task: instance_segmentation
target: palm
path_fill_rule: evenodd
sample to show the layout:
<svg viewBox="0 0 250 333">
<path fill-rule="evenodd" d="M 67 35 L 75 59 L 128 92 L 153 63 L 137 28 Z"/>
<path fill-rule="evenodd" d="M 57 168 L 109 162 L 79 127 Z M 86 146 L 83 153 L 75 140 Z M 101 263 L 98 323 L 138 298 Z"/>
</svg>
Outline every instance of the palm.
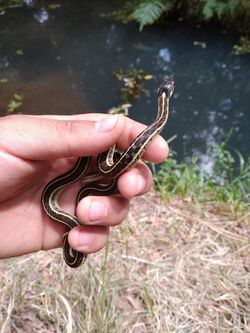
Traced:
<svg viewBox="0 0 250 333">
<path fill-rule="evenodd" d="M 8 247 L 10 243 L 16 242 L 12 255 L 16 255 L 15 248 L 19 249 L 23 247 L 25 253 L 31 252 L 39 250 L 52 248 L 60 245 L 62 240 L 63 227 L 58 223 L 51 221 L 43 211 L 41 203 L 41 194 L 44 187 L 50 179 L 68 169 L 72 161 L 65 159 L 56 160 L 52 163 L 45 161 L 25 161 L 9 155 L 5 160 L 5 167 L 2 168 L 2 173 L 4 176 L 3 185 L 0 196 L 1 200 L 0 207 L 0 213 L 3 231 L 0 236 L 0 246 L 4 248 L 8 249 L 8 256 L 10 255 Z M 13 176 L 9 177 L 10 170 Z M 66 195 L 64 199 L 71 197 Z"/>
<path fill-rule="evenodd" d="M 126 149 L 130 142 L 146 127 L 127 118 L 91 114 L 60 117 L 8 116 L 0 119 L 0 165 L 1 175 L 0 198 L 0 257 L 4 258 L 57 247 L 61 245 L 64 229 L 62 225 L 51 220 L 44 212 L 41 202 L 41 194 L 46 184 L 52 179 L 70 169 L 75 161 L 67 156 L 95 155 L 116 143 L 121 149 Z M 139 163 L 135 170 L 124 174 L 119 179 L 119 190 L 122 196 L 104 197 L 97 200 L 84 201 L 77 207 L 79 219 L 85 223 L 83 227 L 73 229 L 69 235 L 70 244 L 74 249 L 88 253 L 93 253 L 100 250 L 108 239 L 109 227 L 121 223 L 125 218 L 128 211 L 129 199 L 136 195 L 142 194 L 149 190 L 152 182 L 151 173 L 143 163 Z M 153 162 L 160 162 L 166 158 L 168 150 L 164 141 L 152 143 L 144 157 Z M 76 184 L 63 193 L 60 198 L 60 204 L 64 210 L 73 213 L 75 209 L 74 199 L 80 184 Z M 94 216 L 93 220 L 92 203 L 95 203 Z"/>
</svg>

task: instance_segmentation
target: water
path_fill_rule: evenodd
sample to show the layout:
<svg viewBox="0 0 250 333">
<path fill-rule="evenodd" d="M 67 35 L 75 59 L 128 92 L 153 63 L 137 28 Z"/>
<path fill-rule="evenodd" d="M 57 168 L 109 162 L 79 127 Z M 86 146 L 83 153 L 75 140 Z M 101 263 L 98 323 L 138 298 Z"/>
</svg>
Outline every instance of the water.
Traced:
<svg viewBox="0 0 250 333">
<path fill-rule="evenodd" d="M 200 29 L 181 23 L 170 26 L 154 26 L 146 28 L 141 33 L 135 24 L 124 25 L 100 18 L 99 14 L 114 8 L 111 1 L 93 1 L 89 3 L 78 0 L 56 2 L 61 4 L 60 8 L 53 10 L 48 9 L 48 0 L 41 6 L 41 2 L 28 1 L 29 7 L 10 11 L 0 19 L 0 78 L 7 78 L 8 82 L 0 85 L 1 94 L 0 107 L 1 115 L 5 114 L 6 106 L 15 93 L 23 94 L 23 104 L 19 111 L 28 114 L 70 114 L 88 112 L 103 112 L 120 103 L 120 85 L 111 73 L 121 69 L 142 68 L 155 78 L 147 83 L 148 94 L 135 103 L 130 112 L 130 117 L 149 124 L 154 118 L 156 111 L 156 90 L 163 76 L 167 74 L 174 75 L 176 86 L 175 93 L 171 101 L 171 115 L 167 126 L 163 133 L 165 138 L 177 137 L 171 144 L 171 148 L 177 152 L 179 159 L 193 155 L 199 156 L 206 166 L 210 166 L 212 157 L 208 150 L 222 142 L 231 130 L 229 143 L 232 147 L 239 150 L 244 156 L 248 156 L 250 151 L 249 138 L 250 118 L 249 107 L 250 85 L 250 55 L 236 56 L 231 54 L 231 50 L 238 38 L 215 28 Z M 198 41 L 198 46 L 193 44 Z"/>
</svg>

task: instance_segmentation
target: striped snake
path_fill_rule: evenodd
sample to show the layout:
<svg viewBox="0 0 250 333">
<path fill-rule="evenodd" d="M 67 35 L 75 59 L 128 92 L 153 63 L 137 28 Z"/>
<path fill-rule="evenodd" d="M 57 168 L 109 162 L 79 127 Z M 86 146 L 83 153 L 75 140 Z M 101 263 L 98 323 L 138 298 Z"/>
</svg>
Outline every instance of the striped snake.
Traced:
<svg viewBox="0 0 250 333">
<path fill-rule="evenodd" d="M 60 207 L 58 203 L 58 197 L 65 188 L 77 181 L 82 179 L 84 185 L 80 190 L 76 199 L 76 203 L 88 195 L 109 195 L 118 193 L 117 184 L 118 176 L 128 169 L 133 167 L 139 160 L 154 137 L 161 132 L 167 122 L 169 111 L 169 102 L 174 90 L 174 84 L 173 80 L 169 78 L 165 78 L 159 88 L 157 96 L 158 100 L 158 112 L 155 121 L 137 136 L 127 149 L 122 153 L 115 152 L 115 146 L 111 147 L 109 150 L 98 155 L 97 160 L 97 171 L 87 174 L 92 157 L 79 157 L 73 168 L 67 172 L 51 180 L 44 189 L 42 195 L 42 204 L 46 214 L 54 220 L 66 226 L 67 231 L 64 235 L 63 240 L 63 254 L 65 262 L 72 268 L 78 267 L 85 262 L 87 255 L 71 248 L 68 242 L 68 234 L 71 229 L 81 224 L 77 216 L 64 212 Z M 106 184 L 103 180 L 107 178 L 112 180 Z"/>
</svg>

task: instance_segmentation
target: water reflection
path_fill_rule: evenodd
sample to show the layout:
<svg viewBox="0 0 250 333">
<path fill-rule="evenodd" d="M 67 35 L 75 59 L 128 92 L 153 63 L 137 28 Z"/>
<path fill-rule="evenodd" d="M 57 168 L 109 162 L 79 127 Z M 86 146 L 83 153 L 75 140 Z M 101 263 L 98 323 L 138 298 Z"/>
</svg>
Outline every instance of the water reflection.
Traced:
<svg viewBox="0 0 250 333">
<path fill-rule="evenodd" d="M 229 111 L 232 107 L 232 102 L 231 98 L 225 98 L 221 100 L 219 104 L 219 108 L 223 111 Z M 224 118 L 225 120 L 225 115 Z"/>
<path fill-rule="evenodd" d="M 48 12 L 45 8 L 41 8 L 38 12 L 34 14 L 35 19 L 40 23 L 42 24 L 46 22 L 46 20 L 47 22 L 49 18 L 49 14 Z"/>
<path fill-rule="evenodd" d="M 171 61 L 171 56 L 170 52 L 168 48 L 164 48 L 160 49 L 159 53 L 160 59 L 161 57 L 163 61 L 167 63 L 170 63 Z"/>
<path fill-rule="evenodd" d="M 36 79 L 25 82 L 19 79 L 9 79 L 8 83 L 1 87 L 1 95 L 0 112 L 3 116 L 6 112 L 9 101 L 13 98 L 14 94 L 17 94 L 22 97 L 22 105 L 17 111 L 21 113 L 30 114 L 70 114 L 92 112 L 94 111 L 82 95 L 79 87 L 75 85 L 73 78 L 69 74 L 63 73 L 48 73 Z"/>
<path fill-rule="evenodd" d="M 38 3 L 33 1 L 26 1 L 33 9 L 23 10 L 16 15 L 13 11 L 2 18 L 0 24 L 1 35 L 0 48 L 0 58 L 1 78 L 8 77 L 8 84 L 0 85 L 1 95 L 1 113 L 4 114 L 4 106 L 17 90 L 24 94 L 23 112 L 79 113 L 85 110 L 103 112 L 120 103 L 120 86 L 112 75 L 113 71 L 131 68 L 142 68 L 147 72 L 154 75 L 154 80 L 147 82 L 148 95 L 133 105 L 130 112 L 132 118 L 148 123 L 154 119 L 156 111 L 156 89 L 164 75 L 173 73 L 176 83 L 176 90 L 171 102 L 171 113 L 168 125 L 163 134 L 168 139 L 177 134 L 177 139 L 171 143 L 171 147 L 178 152 L 180 157 L 189 156 L 194 153 L 199 155 L 208 168 L 210 157 L 208 149 L 223 141 L 232 128 L 230 144 L 248 156 L 250 150 L 249 141 L 250 114 L 248 110 L 250 87 L 250 55 L 240 57 L 230 54 L 235 38 L 215 30 L 196 29 L 181 24 L 170 27 L 156 26 L 144 29 L 141 34 L 134 25 L 124 25 L 102 19 L 98 15 L 112 7 L 112 3 L 107 1 L 78 2 L 76 6 L 70 1 L 64 0 L 59 10 L 53 10 L 53 15 L 48 6 L 37 7 Z M 206 49 L 193 46 L 194 40 L 202 40 L 207 45 Z M 17 48 L 23 50 L 23 56 L 16 54 Z"/>
<path fill-rule="evenodd" d="M 34 4 L 34 0 L 27 0 L 23 1 L 25 2 L 27 6 L 32 7 Z"/>
</svg>

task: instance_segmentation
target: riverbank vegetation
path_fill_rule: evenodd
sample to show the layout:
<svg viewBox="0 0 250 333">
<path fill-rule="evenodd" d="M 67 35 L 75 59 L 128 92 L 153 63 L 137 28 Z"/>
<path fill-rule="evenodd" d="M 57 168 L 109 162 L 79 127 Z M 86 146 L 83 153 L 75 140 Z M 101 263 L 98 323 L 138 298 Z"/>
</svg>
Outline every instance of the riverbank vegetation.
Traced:
<svg viewBox="0 0 250 333">
<path fill-rule="evenodd" d="M 179 0 L 132 0 L 128 1 L 123 1 L 124 3 L 123 7 L 119 10 L 113 13 L 113 16 L 125 23 L 132 21 L 136 21 L 139 25 L 141 30 L 147 25 L 149 25 L 161 20 L 166 22 L 174 17 L 180 20 L 193 20 L 199 23 L 212 21 L 221 23 L 223 25 L 232 29 L 236 28 L 238 30 L 248 32 L 250 31 L 250 2 L 247 0 L 232 0 L 228 1 L 222 0 L 193 0 L 189 1 Z"/>
<path fill-rule="evenodd" d="M 164 22 L 172 21 L 173 17 L 179 20 L 192 20 L 198 23 L 211 21 L 218 22 L 223 25 L 232 29 L 236 29 L 241 32 L 250 32 L 250 2 L 247 0 L 194 0 L 187 1 L 183 0 L 123 0 L 121 8 L 109 14 L 112 17 L 126 23 L 130 21 L 135 21 L 138 23 L 141 30 L 147 25 L 150 25 L 160 20 Z M 10 9 L 32 4 L 32 1 L 18 0 L 0 0 L 0 12 L 3 14 Z M 45 6 L 49 9 L 55 9 L 60 8 L 60 1 L 53 3 L 50 2 L 46 4 L 41 1 L 41 6 Z M 39 1 L 33 3 L 33 5 L 39 5 Z"/>
<path fill-rule="evenodd" d="M 189 161 L 181 162 L 178 163 L 173 154 L 167 160 L 161 167 L 161 170 L 156 174 L 155 181 L 157 189 L 165 199 L 169 199 L 174 195 L 184 199 L 188 198 L 193 201 L 201 203 L 216 202 L 223 205 L 228 204 L 236 213 L 238 209 L 244 211 L 250 209 L 250 159 L 244 159 L 242 155 L 237 151 L 227 149 L 226 141 L 218 146 L 213 148 L 208 154 L 211 158 L 211 169 L 209 173 L 201 168 L 203 167 L 198 158 L 193 158 Z"/>
<path fill-rule="evenodd" d="M 0 13 L 1 15 L 5 14 L 5 13 L 7 10 L 19 7 L 23 7 L 21 6 L 25 5 L 25 1 L 23 0 L 0 0 Z"/>
</svg>

